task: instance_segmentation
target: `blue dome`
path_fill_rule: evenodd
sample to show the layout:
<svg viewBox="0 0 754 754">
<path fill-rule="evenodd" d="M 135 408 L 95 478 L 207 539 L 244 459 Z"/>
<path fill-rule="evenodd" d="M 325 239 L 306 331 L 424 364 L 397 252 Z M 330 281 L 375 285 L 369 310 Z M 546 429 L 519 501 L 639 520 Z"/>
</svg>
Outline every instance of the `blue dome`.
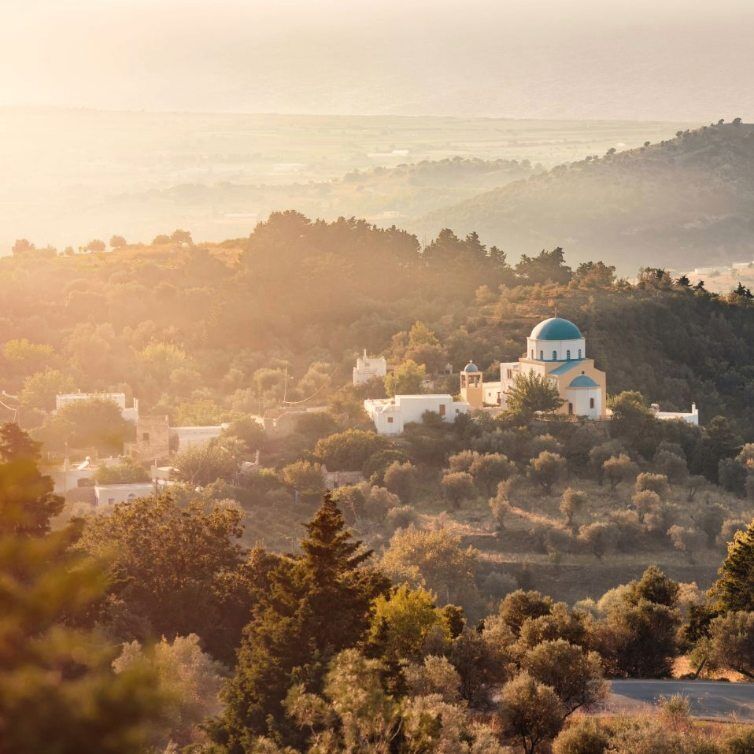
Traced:
<svg viewBox="0 0 754 754">
<path fill-rule="evenodd" d="M 592 388 L 599 387 L 597 383 L 590 377 L 586 375 L 578 375 L 569 385 L 570 388 Z"/>
<path fill-rule="evenodd" d="M 583 337 L 578 327 L 570 321 L 562 318 L 549 318 L 539 323 L 532 331 L 530 337 L 534 339 L 542 340 L 561 341 L 581 339 Z"/>
<path fill-rule="evenodd" d="M 471 361 L 469 361 L 467 365 L 464 367 L 463 371 L 467 373 L 475 373 L 479 371 L 478 367 Z"/>
</svg>

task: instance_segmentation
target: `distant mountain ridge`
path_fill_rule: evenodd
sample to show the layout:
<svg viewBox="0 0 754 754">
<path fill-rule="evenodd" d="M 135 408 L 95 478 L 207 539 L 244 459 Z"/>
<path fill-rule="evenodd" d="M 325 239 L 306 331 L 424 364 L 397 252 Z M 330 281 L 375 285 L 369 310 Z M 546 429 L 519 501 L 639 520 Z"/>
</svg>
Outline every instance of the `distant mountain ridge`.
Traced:
<svg viewBox="0 0 754 754">
<path fill-rule="evenodd" d="M 416 224 L 420 232 L 433 233 L 446 226 L 460 233 L 477 231 L 485 243 L 498 245 L 513 257 L 558 245 L 564 247 L 571 263 L 597 257 L 617 266 L 620 272 L 633 274 L 639 265 L 657 265 L 686 270 L 694 266 L 754 259 L 754 124 L 733 123 L 712 125 L 692 131 L 679 132 L 674 139 L 621 152 L 609 151 L 603 158 L 588 157 L 481 194 L 452 206 L 429 213 Z"/>
</svg>

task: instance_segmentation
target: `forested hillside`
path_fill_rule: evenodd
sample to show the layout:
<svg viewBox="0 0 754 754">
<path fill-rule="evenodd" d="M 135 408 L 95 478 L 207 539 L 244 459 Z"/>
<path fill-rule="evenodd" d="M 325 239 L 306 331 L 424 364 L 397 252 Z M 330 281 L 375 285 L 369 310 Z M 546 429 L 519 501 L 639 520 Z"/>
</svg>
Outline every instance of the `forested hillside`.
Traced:
<svg viewBox="0 0 754 754">
<path fill-rule="evenodd" d="M 471 356 L 492 374 L 495 361 L 518 358 L 530 327 L 555 308 L 584 327 L 591 354 L 608 374 L 609 392 L 635 388 L 668 408 L 686 408 L 695 399 L 706 417 L 723 412 L 736 420 L 749 438 L 754 410 L 751 381 L 754 358 L 754 323 L 747 291 L 720 297 L 680 283 L 659 271 L 645 273 L 637 285 L 617 282 L 611 270 L 600 264 L 568 268 L 560 251 L 524 258 L 512 266 L 503 252 L 483 246 L 474 234 L 462 240 L 446 230 L 423 249 L 414 236 L 397 229 L 380 230 L 360 221 L 314 222 L 291 212 L 273 215 L 247 238 L 206 247 L 194 245 L 186 233 L 156 239 L 156 245 L 69 256 L 28 249 L 0 262 L 0 293 L 3 390 L 21 396 L 27 424 L 34 426 L 36 409 L 48 409 L 57 388 L 100 389 L 122 387 L 142 399 L 145 410 L 159 406 L 179 422 L 204 423 L 277 404 L 286 389 L 288 399 L 303 399 L 316 390 L 330 391 L 347 382 L 355 353 L 365 348 L 400 361 L 412 347 L 406 344 L 407 331 L 418 320 L 435 332 L 437 342 L 427 351 L 409 353 L 432 374 L 449 362 L 458 370 Z M 447 388 L 456 391 L 455 377 Z"/>
<path fill-rule="evenodd" d="M 637 266 L 657 263 L 679 269 L 731 261 L 751 260 L 752 211 L 754 207 L 754 126 L 738 122 L 708 126 L 694 131 L 678 131 L 677 138 L 623 152 L 612 149 L 603 157 L 596 156 L 557 167 L 546 173 L 486 193 L 451 208 L 445 208 L 426 217 L 421 228 L 433 232 L 446 225 L 460 232 L 477 231 L 484 240 L 507 250 L 517 249 L 528 253 L 558 244 L 567 246 L 573 260 L 582 261 L 595 257 L 616 265 L 621 273 L 633 273 Z"/>
</svg>

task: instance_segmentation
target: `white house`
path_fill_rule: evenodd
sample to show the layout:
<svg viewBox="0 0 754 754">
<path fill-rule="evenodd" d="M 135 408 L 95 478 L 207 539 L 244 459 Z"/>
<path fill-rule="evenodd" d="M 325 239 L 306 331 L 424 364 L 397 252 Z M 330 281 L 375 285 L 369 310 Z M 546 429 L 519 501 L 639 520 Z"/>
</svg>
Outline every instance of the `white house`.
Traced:
<svg viewBox="0 0 754 754">
<path fill-rule="evenodd" d="M 423 414 L 428 411 L 438 414 L 444 421 L 451 422 L 455 420 L 458 415 L 467 413 L 470 409 L 468 402 L 454 401 L 452 396 L 448 394 L 417 394 L 415 395 L 397 395 L 393 398 L 383 399 L 368 399 L 364 401 L 364 408 L 374 423 L 377 433 L 384 435 L 396 435 L 402 433 L 406 424 L 413 422 L 421 422 Z"/>
<path fill-rule="evenodd" d="M 101 485 L 95 485 L 94 489 L 97 507 L 115 504 L 153 495 L 155 491 L 155 484 L 152 482 L 144 482 L 142 483 L 132 483 Z"/>
<path fill-rule="evenodd" d="M 45 473 L 53 479 L 53 492 L 64 495 L 70 491 L 82 486 L 92 486 L 97 472 L 100 468 L 118 464 L 121 459 L 112 457 L 100 459 L 95 463 L 88 455 L 83 461 L 71 464 L 68 457 L 65 458 L 63 464 L 59 466 L 45 469 Z"/>
<path fill-rule="evenodd" d="M 368 357 L 364 348 L 363 355 L 357 358 L 356 366 L 353 369 L 353 384 L 358 385 L 366 383 L 375 378 L 385 378 L 387 371 L 387 363 L 385 357 Z"/>
<path fill-rule="evenodd" d="M 134 398 L 132 407 L 127 407 L 125 393 L 90 393 L 76 392 L 56 395 L 56 410 L 59 410 L 65 406 L 80 401 L 102 400 L 115 403 L 120 410 L 121 414 L 124 419 L 135 423 L 139 417 L 139 403 L 138 399 Z"/>
</svg>

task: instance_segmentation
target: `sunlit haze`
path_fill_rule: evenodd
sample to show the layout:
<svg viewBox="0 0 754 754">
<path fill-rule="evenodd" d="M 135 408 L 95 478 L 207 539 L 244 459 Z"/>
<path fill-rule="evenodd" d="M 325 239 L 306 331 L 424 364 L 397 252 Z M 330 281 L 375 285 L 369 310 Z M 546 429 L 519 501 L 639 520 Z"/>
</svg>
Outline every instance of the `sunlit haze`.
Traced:
<svg viewBox="0 0 754 754">
<path fill-rule="evenodd" d="M 0 0 L 0 754 L 754 754 L 754 0 Z"/>
<path fill-rule="evenodd" d="M 48 105 L 115 109 L 298 113 L 475 115 L 517 117 L 707 120 L 717 114 L 754 115 L 754 55 L 750 54 L 754 28 L 754 5 L 746 0 L 694 3 L 677 0 L 551 0 L 547 2 L 469 0 L 287 1 L 66 0 L 4 0 L 0 9 L 0 105 Z"/>
</svg>

